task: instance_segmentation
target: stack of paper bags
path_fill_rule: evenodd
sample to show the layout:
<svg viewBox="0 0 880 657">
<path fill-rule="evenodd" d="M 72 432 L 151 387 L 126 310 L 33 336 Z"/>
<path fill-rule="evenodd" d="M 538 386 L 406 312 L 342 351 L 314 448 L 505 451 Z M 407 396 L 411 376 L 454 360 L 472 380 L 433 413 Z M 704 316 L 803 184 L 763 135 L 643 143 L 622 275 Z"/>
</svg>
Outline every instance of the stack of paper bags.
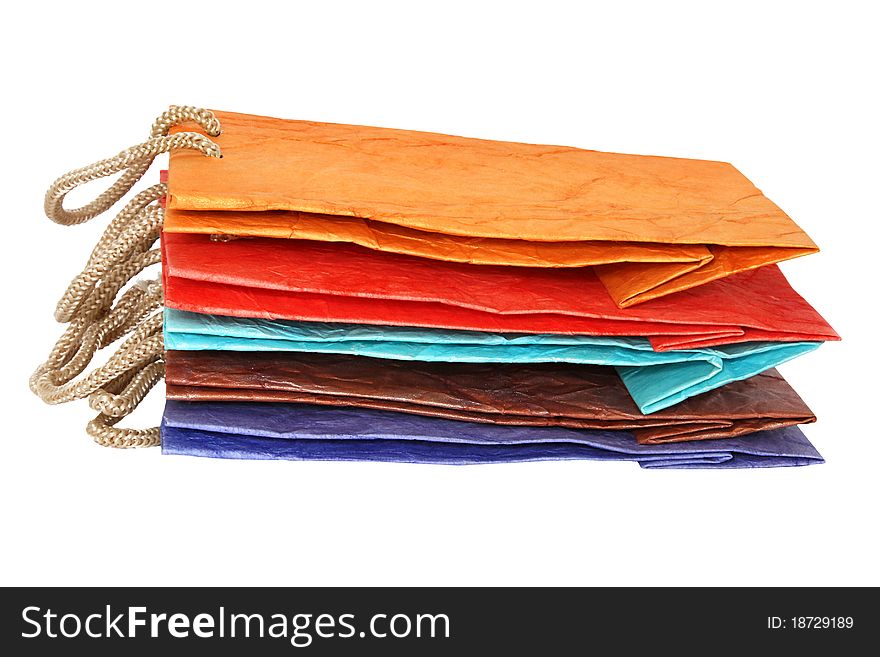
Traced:
<svg viewBox="0 0 880 657">
<path fill-rule="evenodd" d="M 643 467 L 756 467 L 818 463 L 822 459 L 797 426 L 816 417 L 774 368 L 839 336 L 790 286 L 775 263 L 818 250 L 803 231 L 733 167 L 726 163 L 617 154 L 464 138 L 419 132 L 284 120 L 218 112 L 222 160 L 180 150 L 170 156 L 163 251 L 168 399 L 161 435 L 165 453 L 241 458 L 384 460 L 439 463 L 474 463 L 573 458 L 638 461 Z"/>
</svg>

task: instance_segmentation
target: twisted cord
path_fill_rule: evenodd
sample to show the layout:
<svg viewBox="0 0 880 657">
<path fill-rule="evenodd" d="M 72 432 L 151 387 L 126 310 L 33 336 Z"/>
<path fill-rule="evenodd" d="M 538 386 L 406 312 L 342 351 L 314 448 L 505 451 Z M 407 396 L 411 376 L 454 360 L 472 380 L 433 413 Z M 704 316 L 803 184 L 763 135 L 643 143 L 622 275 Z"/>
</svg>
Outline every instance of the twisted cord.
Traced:
<svg viewBox="0 0 880 657">
<path fill-rule="evenodd" d="M 101 446 L 132 447 L 159 445 L 159 427 L 147 429 L 119 428 L 115 425 L 132 411 L 164 375 L 164 350 L 162 330 L 162 289 L 160 280 L 140 280 L 118 295 L 139 272 L 161 261 L 160 250 L 152 248 L 161 233 L 165 213 L 158 201 L 166 196 L 167 186 L 162 182 L 136 194 L 107 227 L 80 274 L 73 279 L 56 306 L 55 319 L 68 325 L 47 358 L 30 377 L 30 389 L 49 405 L 85 398 L 99 415 L 87 424 L 87 431 Z M 157 155 L 179 149 L 195 150 L 208 157 L 221 158 L 219 146 L 201 133 L 185 132 L 167 135 L 173 125 L 195 121 L 210 137 L 220 135 L 220 124 L 210 111 L 188 106 L 173 106 L 154 121 L 149 140 L 126 149 L 115 156 L 69 172 L 53 182 L 45 196 L 45 213 L 50 219 L 65 226 L 86 222 L 113 206 L 140 180 Z M 91 202 L 72 211 L 62 207 L 66 195 L 81 184 L 121 172 L 118 180 Z M 97 352 L 128 335 L 106 363 L 83 375 Z"/>
<path fill-rule="evenodd" d="M 168 137 L 169 130 L 175 125 L 186 122 L 194 122 L 200 125 L 209 136 L 219 136 L 221 127 L 212 113 L 203 109 L 187 106 L 173 106 L 155 120 L 151 130 L 151 137 L 147 141 L 124 150 L 115 156 L 69 172 L 55 180 L 46 192 L 44 207 L 47 218 L 64 225 L 74 225 L 90 220 L 107 210 L 123 197 L 145 173 L 158 154 L 181 148 L 201 151 L 207 157 L 221 157 L 219 146 L 201 133 L 183 132 Z M 63 208 L 63 200 L 71 190 L 87 182 L 112 175 L 121 171 L 123 172 L 119 179 L 93 201 L 77 209 L 67 210 Z"/>
</svg>

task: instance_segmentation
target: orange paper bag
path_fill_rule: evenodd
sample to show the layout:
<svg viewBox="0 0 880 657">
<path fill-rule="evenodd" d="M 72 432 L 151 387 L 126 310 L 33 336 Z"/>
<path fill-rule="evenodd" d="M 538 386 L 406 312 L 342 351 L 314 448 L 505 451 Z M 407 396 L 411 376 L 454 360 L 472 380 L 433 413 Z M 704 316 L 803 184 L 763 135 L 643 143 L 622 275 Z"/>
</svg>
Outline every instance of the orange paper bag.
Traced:
<svg viewBox="0 0 880 657">
<path fill-rule="evenodd" d="M 223 152 L 223 159 L 206 158 L 191 150 L 171 153 L 166 231 L 349 242 L 379 250 L 458 262 L 540 267 L 592 266 L 618 306 L 628 306 L 742 271 L 818 251 L 814 243 L 790 218 L 731 165 L 721 162 L 595 152 L 575 148 L 500 142 L 402 130 L 276 119 L 216 111 L 223 133 L 214 139 Z M 194 124 L 185 124 L 173 130 L 199 130 Z"/>
</svg>

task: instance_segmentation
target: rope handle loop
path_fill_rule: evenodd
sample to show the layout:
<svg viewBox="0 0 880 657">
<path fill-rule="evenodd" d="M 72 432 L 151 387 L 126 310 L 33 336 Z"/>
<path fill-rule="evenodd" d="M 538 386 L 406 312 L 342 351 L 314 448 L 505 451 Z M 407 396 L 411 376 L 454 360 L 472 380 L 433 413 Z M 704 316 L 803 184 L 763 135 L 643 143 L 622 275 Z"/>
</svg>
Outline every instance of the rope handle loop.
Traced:
<svg viewBox="0 0 880 657">
<path fill-rule="evenodd" d="M 169 137 L 169 131 L 173 126 L 186 122 L 194 122 L 201 126 L 209 136 L 219 136 L 221 132 L 219 122 L 210 111 L 190 106 L 173 106 L 155 120 L 148 140 L 124 150 L 114 156 L 71 171 L 61 176 L 51 184 L 45 196 L 44 209 L 48 218 L 63 225 L 76 225 L 96 217 L 111 207 L 127 193 L 145 173 L 157 155 L 173 150 L 184 149 L 196 150 L 210 157 L 221 157 L 220 149 L 213 141 L 204 135 L 194 132 L 181 132 Z M 112 175 L 120 171 L 124 172 L 117 181 L 90 203 L 73 210 L 64 210 L 63 201 L 68 193 L 77 187 L 88 182 Z"/>
<path fill-rule="evenodd" d="M 86 398 L 99 415 L 87 424 L 87 433 L 101 445 L 115 447 L 151 446 L 160 444 L 159 427 L 147 429 L 119 428 L 115 425 L 132 411 L 164 375 L 164 348 L 162 330 L 162 281 L 139 280 L 119 294 L 143 269 L 161 262 L 160 249 L 151 249 L 161 234 L 165 211 L 158 202 L 167 195 L 167 185 L 161 182 L 135 195 L 107 227 L 82 270 L 71 282 L 56 307 L 55 319 L 68 325 L 43 364 L 30 377 L 31 390 L 50 405 Z M 46 217 L 62 225 L 82 224 L 110 209 L 140 180 L 158 155 L 175 150 L 194 150 L 214 159 L 222 156 L 219 146 L 209 138 L 221 134 L 220 123 L 210 111 L 192 106 L 172 106 L 155 120 L 148 139 L 111 157 L 69 172 L 54 181 L 45 195 Z M 93 201 L 72 211 L 62 207 L 67 194 L 80 185 L 121 172 L 120 177 Z M 83 375 L 97 352 L 124 337 L 128 336 L 105 364 Z M 171 128 L 185 122 L 196 122 L 208 135 L 184 131 L 169 135 Z"/>
</svg>

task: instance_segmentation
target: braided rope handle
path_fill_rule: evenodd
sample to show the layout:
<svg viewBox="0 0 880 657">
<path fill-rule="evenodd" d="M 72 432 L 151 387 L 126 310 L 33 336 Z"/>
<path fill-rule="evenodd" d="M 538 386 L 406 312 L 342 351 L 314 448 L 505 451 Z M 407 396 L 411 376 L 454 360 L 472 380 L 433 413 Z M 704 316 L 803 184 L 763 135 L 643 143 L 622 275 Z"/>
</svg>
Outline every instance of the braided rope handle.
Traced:
<svg viewBox="0 0 880 657">
<path fill-rule="evenodd" d="M 198 150 L 211 157 L 221 157 L 220 148 L 212 141 L 200 133 L 182 132 L 170 137 L 168 133 L 173 126 L 185 122 L 194 122 L 200 125 L 209 136 L 217 137 L 221 132 L 219 122 L 210 111 L 190 106 L 172 106 L 155 120 L 151 130 L 151 138 L 145 142 L 126 149 L 115 156 L 69 172 L 55 180 L 46 193 L 44 208 L 48 218 L 57 223 L 68 225 L 80 224 L 97 216 L 110 208 L 128 192 L 145 173 L 157 155 L 178 148 Z M 74 210 L 64 210 L 63 205 L 64 197 L 73 189 L 87 182 L 112 175 L 121 171 L 125 171 L 114 184 L 89 204 Z"/>
<path fill-rule="evenodd" d="M 108 226 L 92 252 L 83 271 L 73 279 L 55 308 L 56 321 L 69 324 L 45 360 L 30 377 L 30 389 L 49 405 L 88 397 L 90 406 L 100 414 L 87 425 L 87 431 L 100 445 L 116 447 L 152 446 L 160 444 L 159 427 L 144 429 L 117 428 L 116 424 L 132 411 L 164 375 L 164 348 L 162 330 L 162 289 L 160 281 L 139 280 L 117 297 L 122 289 L 142 270 L 161 261 L 160 251 L 152 248 L 161 233 L 165 211 L 157 202 L 167 194 L 167 185 L 160 183 L 136 194 Z M 197 151 L 208 157 L 222 157 L 219 147 L 209 137 L 195 132 L 168 133 L 174 125 L 194 121 L 210 136 L 220 135 L 220 124 L 210 111 L 190 106 L 173 106 L 154 121 L 149 140 L 126 149 L 115 156 L 72 171 L 55 180 L 45 195 L 45 215 L 61 225 L 75 225 L 88 221 L 112 207 L 135 185 L 159 154 L 181 149 Z M 81 184 L 122 172 L 118 180 L 91 202 L 72 211 L 62 207 L 66 195 Z M 105 364 L 83 375 L 97 352 L 124 337 L 128 336 Z"/>
</svg>

